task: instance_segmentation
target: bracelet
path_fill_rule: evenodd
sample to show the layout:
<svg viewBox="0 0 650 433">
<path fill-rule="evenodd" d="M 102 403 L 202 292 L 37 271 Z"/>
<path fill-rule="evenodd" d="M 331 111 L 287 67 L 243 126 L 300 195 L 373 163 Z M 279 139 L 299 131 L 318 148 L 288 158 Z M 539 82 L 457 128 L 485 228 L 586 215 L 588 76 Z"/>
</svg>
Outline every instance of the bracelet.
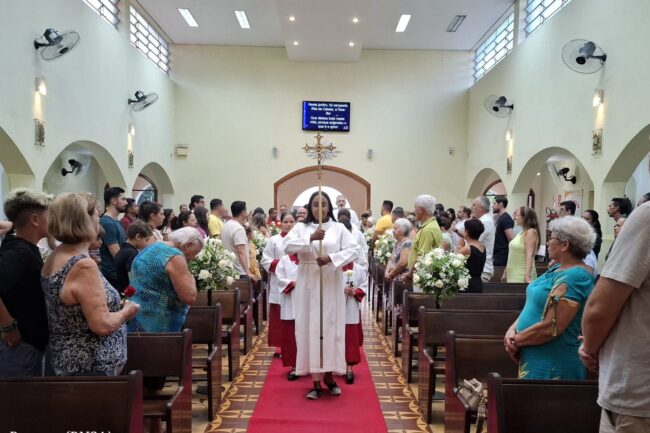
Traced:
<svg viewBox="0 0 650 433">
<path fill-rule="evenodd" d="M 8 333 L 14 331 L 18 328 L 18 324 L 17 320 L 13 319 L 11 323 L 7 325 L 1 326 L 0 324 L 0 333 Z"/>
</svg>

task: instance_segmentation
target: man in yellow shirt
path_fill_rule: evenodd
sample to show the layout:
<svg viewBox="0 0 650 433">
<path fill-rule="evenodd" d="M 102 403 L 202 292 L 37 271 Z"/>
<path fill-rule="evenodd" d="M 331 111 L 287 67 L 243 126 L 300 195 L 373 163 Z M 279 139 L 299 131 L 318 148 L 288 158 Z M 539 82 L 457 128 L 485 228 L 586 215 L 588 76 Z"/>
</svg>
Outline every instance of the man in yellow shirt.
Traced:
<svg viewBox="0 0 650 433">
<path fill-rule="evenodd" d="M 436 201 L 434 197 L 430 195 L 419 195 L 415 201 L 415 217 L 422 224 L 419 229 L 412 244 L 408 260 L 408 265 L 409 271 L 408 276 L 412 277 L 413 271 L 413 267 L 419 256 L 425 254 L 433 249 L 438 248 L 441 244 L 441 230 L 434 215 Z"/>
<path fill-rule="evenodd" d="M 393 208 L 393 202 L 389 200 L 384 200 L 382 204 L 381 213 L 382 216 L 379 218 L 375 226 L 374 233 L 372 239 L 372 243 L 373 247 L 378 238 L 387 230 L 391 229 L 393 225 L 391 213 Z"/>
<path fill-rule="evenodd" d="M 210 202 L 210 213 L 208 216 L 208 228 L 210 237 L 220 237 L 223 224 L 222 219 L 224 215 L 224 209 L 222 200 L 214 198 Z"/>
</svg>

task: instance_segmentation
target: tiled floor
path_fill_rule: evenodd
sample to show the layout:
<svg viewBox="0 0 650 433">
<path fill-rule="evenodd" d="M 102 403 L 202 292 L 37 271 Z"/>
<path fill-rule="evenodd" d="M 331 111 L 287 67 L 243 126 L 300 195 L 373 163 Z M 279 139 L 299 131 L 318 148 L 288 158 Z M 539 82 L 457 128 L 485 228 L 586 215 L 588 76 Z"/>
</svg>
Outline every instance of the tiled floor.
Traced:
<svg viewBox="0 0 650 433">
<path fill-rule="evenodd" d="M 388 432 L 442 432 L 442 425 L 426 425 L 415 400 L 416 392 L 407 383 L 401 372 L 399 363 L 393 356 L 387 340 L 380 333 L 379 327 L 374 323 L 372 315 L 364 305 L 363 317 L 364 333 L 364 348 L 387 427 Z M 216 419 L 211 424 L 207 420 L 206 402 L 195 396 L 193 406 L 193 433 L 230 432 L 245 432 L 264 382 L 274 351 L 266 346 L 266 333 L 256 340 L 252 350 L 243 360 L 241 370 L 232 383 L 227 384 L 222 404 Z"/>
</svg>

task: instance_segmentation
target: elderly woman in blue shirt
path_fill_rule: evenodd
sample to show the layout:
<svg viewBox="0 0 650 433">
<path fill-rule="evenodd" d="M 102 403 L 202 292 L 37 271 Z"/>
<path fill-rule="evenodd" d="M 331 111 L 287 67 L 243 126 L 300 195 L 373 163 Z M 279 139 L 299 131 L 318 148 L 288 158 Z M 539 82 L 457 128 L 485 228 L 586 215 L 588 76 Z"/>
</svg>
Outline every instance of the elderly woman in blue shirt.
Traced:
<svg viewBox="0 0 650 433">
<path fill-rule="evenodd" d="M 519 362 L 519 377 L 526 379 L 555 379 L 576 380 L 585 379 L 586 371 L 579 358 L 578 351 L 580 344 L 578 338 L 581 334 L 581 321 L 584 307 L 594 285 L 594 278 L 589 268 L 582 261 L 592 249 L 596 236 L 594 230 L 586 221 L 577 217 L 568 216 L 555 220 L 550 224 L 551 236 L 548 243 L 549 257 L 557 262 L 547 272 L 530 283 L 526 290 L 526 303 L 520 315 L 506 333 L 504 340 L 506 350 L 515 361 Z"/>
<path fill-rule="evenodd" d="M 132 264 L 130 284 L 137 290 L 130 300 L 140 304 L 140 309 L 128 326 L 129 331 L 150 332 L 177 332 L 181 330 L 190 305 L 196 300 L 197 292 L 195 279 L 189 271 L 188 264 L 203 248 L 203 237 L 194 227 L 184 227 L 169 234 L 169 240 L 174 247 L 160 241 L 148 246 L 138 254 Z"/>
</svg>

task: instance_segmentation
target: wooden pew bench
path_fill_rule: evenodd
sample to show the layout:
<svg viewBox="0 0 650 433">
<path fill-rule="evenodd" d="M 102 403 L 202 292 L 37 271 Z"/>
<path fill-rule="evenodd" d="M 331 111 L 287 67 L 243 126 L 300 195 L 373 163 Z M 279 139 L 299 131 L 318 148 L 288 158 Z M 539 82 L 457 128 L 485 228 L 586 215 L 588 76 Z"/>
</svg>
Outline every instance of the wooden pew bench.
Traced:
<svg viewBox="0 0 650 433">
<path fill-rule="evenodd" d="M 134 371 L 125 376 L 109 377 L 51 377 L 29 378 L 0 378 L 0 432 L 56 432 L 79 431 L 102 431 L 137 433 L 143 433 L 143 399 L 142 372 Z"/>
<path fill-rule="evenodd" d="M 419 307 L 419 336 L 418 340 L 419 360 L 418 378 L 419 388 L 419 404 L 423 413 L 426 417 L 427 422 L 431 423 L 432 409 L 432 402 L 435 391 L 436 379 L 436 374 L 445 372 L 444 358 L 438 354 L 438 347 L 445 347 L 447 331 L 452 330 L 459 334 L 480 335 L 503 335 L 520 314 L 518 310 L 427 310 L 423 307 Z"/>
<path fill-rule="evenodd" d="M 239 289 L 240 297 L 240 324 L 243 329 L 244 342 L 243 349 L 244 356 L 252 349 L 253 325 L 253 288 L 251 280 L 235 280 L 231 286 L 231 289 Z"/>
</svg>

